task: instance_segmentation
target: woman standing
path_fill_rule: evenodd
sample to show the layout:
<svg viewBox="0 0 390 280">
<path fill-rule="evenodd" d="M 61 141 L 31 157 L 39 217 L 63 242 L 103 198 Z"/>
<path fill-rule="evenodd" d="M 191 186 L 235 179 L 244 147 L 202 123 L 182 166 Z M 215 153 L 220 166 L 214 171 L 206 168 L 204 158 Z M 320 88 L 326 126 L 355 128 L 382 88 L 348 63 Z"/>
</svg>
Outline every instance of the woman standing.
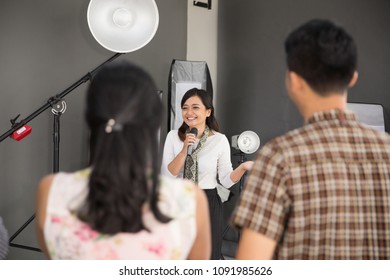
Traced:
<svg viewBox="0 0 390 280">
<path fill-rule="evenodd" d="M 162 167 L 162 174 L 174 177 L 182 177 L 190 180 L 196 183 L 205 191 L 209 205 L 212 235 L 212 255 L 211 259 L 221 259 L 222 233 L 222 203 L 216 188 L 218 184 L 217 177 L 222 186 L 229 188 L 241 179 L 244 173 L 252 168 L 253 162 L 249 161 L 243 163 L 233 170 L 230 155 L 230 145 L 225 135 L 220 133 L 218 123 L 215 117 L 213 104 L 211 95 L 204 90 L 193 88 L 185 93 L 181 101 L 183 123 L 179 129 L 170 131 L 167 136 L 164 147 Z M 197 128 L 197 135 L 188 132 L 194 128 Z"/>
</svg>

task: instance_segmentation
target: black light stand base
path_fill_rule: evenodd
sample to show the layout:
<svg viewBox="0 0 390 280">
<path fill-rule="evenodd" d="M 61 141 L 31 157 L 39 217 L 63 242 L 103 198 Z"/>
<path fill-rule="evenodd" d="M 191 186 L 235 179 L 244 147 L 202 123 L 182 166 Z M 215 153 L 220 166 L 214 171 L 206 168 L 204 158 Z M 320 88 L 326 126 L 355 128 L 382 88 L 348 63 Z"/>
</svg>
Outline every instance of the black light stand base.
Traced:
<svg viewBox="0 0 390 280">
<path fill-rule="evenodd" d="M 23 245 L 15 243 L 12 242 L 35 218 L 35 214 L 34 214 L 10 237 L 9 241 L 9 245 L 10 247 L 14 247 L 24 249 L 40 252 L 42 252 L 39 248 Z"/>
<path fill-rule="evenodd" d="M 223 236 L 222 240 L 223 244 L 222 249 L 222 255 L 223 255 L 225 259 L 234 259 L 235 254 L 237 249 L 237 246 L 241 236 L 241 232 L 239 229 L 233 228 L 232 228 L 228 223 L 223 232 Z M 243 188 L 245 173 L 240 179 L 239 183 L 238 192 L 238 196 L 238 200 L 240 196 Z M 237 155 L 240 157 L 238 163 L 239 165 L 244 162 L 246 161 L 245 155 L 244 153 L 240 151 L 240 152 L 232 155 Z"/>
</svg>

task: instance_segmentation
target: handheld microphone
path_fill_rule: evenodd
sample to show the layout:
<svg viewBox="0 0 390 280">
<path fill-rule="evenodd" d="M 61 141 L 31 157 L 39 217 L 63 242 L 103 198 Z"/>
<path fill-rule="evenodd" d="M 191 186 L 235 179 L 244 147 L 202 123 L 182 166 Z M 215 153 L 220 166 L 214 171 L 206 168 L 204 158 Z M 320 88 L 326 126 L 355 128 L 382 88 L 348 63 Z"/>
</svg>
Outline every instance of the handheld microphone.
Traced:
<svg viewBox="0 0 390 280">
<path fill-rule="evenodd" d="M 189 133 L 196 135 L 194 136 L 196 137 L 198 133 L 198 129 L 194 127 L 192 128 L 191 129 Z M 188 146 L 187 155 L 191 155 L 193 150 L 193 145 L 189 145 L 191 146 Z"/>
</svg>

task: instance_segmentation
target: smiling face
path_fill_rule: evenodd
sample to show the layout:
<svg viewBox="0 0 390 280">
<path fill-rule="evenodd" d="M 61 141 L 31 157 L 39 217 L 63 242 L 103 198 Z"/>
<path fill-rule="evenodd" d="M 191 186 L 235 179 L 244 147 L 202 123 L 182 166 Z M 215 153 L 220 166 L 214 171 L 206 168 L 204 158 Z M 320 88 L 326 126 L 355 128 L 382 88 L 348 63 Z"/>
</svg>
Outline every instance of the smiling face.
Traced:
<svg viewBox="0 0 390 280">
<path fill-rule="evenodd" d="M 195 127 L 202 131 L 206 123 L 206 118 L 210 116 L 211 112 L 211 109 L 207 109 L 203 103 L 200 97 L 195 95 L 191 97 L 186 100 L 182 107 L 182 116 L 183 120 L 190 128 Z"/>
</svg>

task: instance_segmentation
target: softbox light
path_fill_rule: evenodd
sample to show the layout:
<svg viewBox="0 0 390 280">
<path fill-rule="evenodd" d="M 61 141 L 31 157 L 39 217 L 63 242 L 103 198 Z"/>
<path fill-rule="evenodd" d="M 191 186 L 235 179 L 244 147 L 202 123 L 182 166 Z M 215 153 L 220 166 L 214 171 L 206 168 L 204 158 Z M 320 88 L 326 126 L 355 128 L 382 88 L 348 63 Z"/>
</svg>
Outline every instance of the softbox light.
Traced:
<svg viewBox="0 0 390 280">
<path fill-rule="evenodd" d="M 380 104 L 358 103 L 347 103 L 347 109 L 353 112 L 357 115 L 359 121 L 373 128 L 381 131 L 385 131 L 385 112 L 383 106 Z"/>
<path fill-rule="evenodd" d="M 87 18 L 90 31 L 97 42 L 105 48 L 111 51 L 121 53 L 128 53 L 140 49 L 150 42 L 154 36 L 157 30 L 159 22 L 159 15 L 157 6 L 154 0 L 91 0 L 88 7 Z"/>
<path fill-rule="evenodd" d="M 245 131 L 238 135 L 232 136 L 232 147 L 241 151 L 244 153 L 249 154 L 256 152 L 260 145 L 260 139 L 256 133 L 252 131 Z"/>
<path fill-rule="evenodd" d="M 181 101 L 183 96 L 189 89 L 196 88 L 205 90 L 213 96 L 213 90 L 211 78 L 208 66 L 205 61 L 195 61 L 179 60 L 173 59 L 170 70 L 168 86 L 168 126 L 167 124 L 168 131 L 172 129 L 178 129 L 181 125 L 183 121 L 181 113 Z"/>
</svg>

